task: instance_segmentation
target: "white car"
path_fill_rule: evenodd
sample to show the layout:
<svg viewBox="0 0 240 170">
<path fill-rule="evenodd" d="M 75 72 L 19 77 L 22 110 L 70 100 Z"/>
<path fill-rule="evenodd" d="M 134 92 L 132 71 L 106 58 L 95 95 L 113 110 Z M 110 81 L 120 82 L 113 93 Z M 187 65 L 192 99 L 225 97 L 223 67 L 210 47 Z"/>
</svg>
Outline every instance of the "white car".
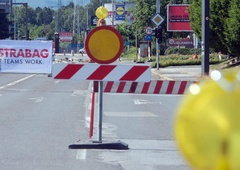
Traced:
<svg viewBox="0 0 240 170">
<path fill-rule="evenodd" d="M 85 49 L 83 48 L 79 50 L 80 55 L 81 54 L 84 54 L 85 53 Z"/>
</svg>

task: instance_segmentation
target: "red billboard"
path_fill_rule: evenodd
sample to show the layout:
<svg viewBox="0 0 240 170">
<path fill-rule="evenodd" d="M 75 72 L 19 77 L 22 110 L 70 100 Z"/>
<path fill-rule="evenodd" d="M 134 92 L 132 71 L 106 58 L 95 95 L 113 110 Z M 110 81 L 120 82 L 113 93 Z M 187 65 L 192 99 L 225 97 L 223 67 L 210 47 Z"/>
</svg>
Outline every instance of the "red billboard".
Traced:
<svg viewBox="0 0 240 170">
<path fill-rule="evenodd" d="M 175 32 L 179 31 L 188 32 L 192 32 L 192 29 L 190 25 L 190 18 L 189 13 L 188 11 L 190 6 L 186 4 L 184 5 L 168 5 L 167 12 L 167 31 L 171 31 Z"/>
<path fill-rule="evenodd" d="M 60 32 L 60 41 L 63 42 L 71 42 L 73 38 L 73 33 L 71 32 Z"/>
</svg>

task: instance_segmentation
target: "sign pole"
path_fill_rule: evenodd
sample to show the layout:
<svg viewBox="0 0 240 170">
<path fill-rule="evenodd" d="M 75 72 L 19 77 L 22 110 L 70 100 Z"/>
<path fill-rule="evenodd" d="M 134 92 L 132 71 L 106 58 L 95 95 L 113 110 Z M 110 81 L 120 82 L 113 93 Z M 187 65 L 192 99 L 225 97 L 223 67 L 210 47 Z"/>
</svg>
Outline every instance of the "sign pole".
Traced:
<svg viewBox="0 0 240 170">
<path fill-rule="evenodd" d="M 98 109 L 98 132 L 97 136 L 98 142 L 100 142 L 101 144 L 102 140 L 102 123 L 103 107 L 103 81 L 99 81 L 99 89 L 98 102 L 99 100 Z M 105 25 L 105 20 L 102 19 L 100 23 L 100 27 Z"/>
<path fill-rule="evenodd" d="M 159 69 L 159 52 L 158 54 L 159 48 L 158 40 L 156 37 L 156 66 L 158 71 Z M 159 1 L 161 0 L 156 0 L 156 14 L 159 13 L 160 15 L 160 2 Z"/>
</svg>

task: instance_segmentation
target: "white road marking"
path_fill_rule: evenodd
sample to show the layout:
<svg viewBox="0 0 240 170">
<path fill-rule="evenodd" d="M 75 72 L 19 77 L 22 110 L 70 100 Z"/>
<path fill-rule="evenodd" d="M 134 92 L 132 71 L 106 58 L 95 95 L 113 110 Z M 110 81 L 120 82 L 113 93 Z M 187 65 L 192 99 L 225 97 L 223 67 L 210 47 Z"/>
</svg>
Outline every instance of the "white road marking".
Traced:
<svg viewBox="0 0 240 170">
<path fill-rule="evenodd" d="M 87 117 L 86 115 L 85 120 L 85 127 L 88 128 L 90 127 L 90 117 Z"/>
<path fill-rule="evenodd" d="M 156 117 L 158 116 L 150 112 L 105 112 L 103 113 L 107 116 L 114 117 Z"/>
<path fill-rule="evenodd" d="M 92 107 L 92 103 L 89 103 L 88 108 L 90 111 Z"/>
<path fill-rule="evenodd" d="M 30 75 L 21 79 L 15 81 L 3 86 L 0 86 L 0 90 L 6 88 L 17 84 L 30 78 L 34 76 L 35 74 L 31 75 Z"/>
<path fill-rule="evenodd" d="M 77 151 L 76 159 L 81 160 L 85 160 L 87 155 L 87 150 L 86 149 L 82 149 Z"/>
<path fill-rule="evenodd" d="M 38 97 L 36 98 L 28 98 L 31 100 L 35 100 L 35 103 L 39 103 L 43 101 L 45 99 L 42 97 Z"/>
<path fill-rule="evenodd" d="M 162 102 L 150 102 L 146 100 L 140 99 L 134 99 L 134 104 L 138 105 L 145 104 L 162 104 Z"/>
</svg>

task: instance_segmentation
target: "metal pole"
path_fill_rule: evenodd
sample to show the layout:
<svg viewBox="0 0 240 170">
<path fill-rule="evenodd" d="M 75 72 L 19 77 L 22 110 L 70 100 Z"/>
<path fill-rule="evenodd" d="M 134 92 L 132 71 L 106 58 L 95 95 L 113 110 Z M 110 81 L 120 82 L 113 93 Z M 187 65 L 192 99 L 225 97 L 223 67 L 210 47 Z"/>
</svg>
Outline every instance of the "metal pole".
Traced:
<svg viewBox="0 0 240 170">
<path fill-rule="evenodd" d="M 112 0 L 112 27 L 114 27 L 114 1 Z"/>
<path fill-rule="evenodd" d="M 202 75 L 208 75 L 209 73 L 209 18 L 209 8 L 210 10 L 209 0 L 202 0 Z"/>
<path fill-rule="evenodd" d="M 25 20 L 26 24 L 26 29 L 25 27 L 26 31 L 25 29 L 26 32 L 26 36 L 25 34 L 26 37 L 26 41 L 27 40 L 29 39 L 28 34 L 28 3 L 23 3 L 24 7 L 25 5 L 26 12 L 26 16 Z"/>
<path fill-rule="evenodd" d="M 16 19 L 16 8 L 14 8 L 14 40 L 16 40 L 16 22 L 17 24 Z M 16 3 L 16 0 L 13 2 Z"/>
<path fill-rule="evenodd" d="M 98 108 L 98 134 L 97 136 L 98 142 L 102 142 L 102 118 L 103 102 L 103 81 L 99 81 L 99 88 L 98 93 L 99 91 L 98 99 L 99 103 Z"/>
<path fill-rule="evenodd" d="M 158 54 L 159 48 L 158 40 L 156 37 L 156 63 L 157 67 L 156 65 L 157 69 L 158 71 L 159 69 L 159 52 Z M 156 0 L 156 13 L 159 13 L 160 15 L 160 0 Z"/>
<path fill-rule="evenodd" d="M 102 142 L 102 123 L 103 107 L 103 81 L 99 81 L 99 85 L 98 89 L 99 87 L 98 92 L 99 92 L 98 99 L 99 103 L 98 108 L 98 132 L 97 136 L 98 142 Z M 103 26 L 105 22 L 103 22 L 99 25 L 102 26 Z"/>
<path fill-rule="evenodd" d="M 88 21 L 88 6 L 87 9 L 87 31 L 89 29 L 88 24 L 89 26 Z"/>
</svg>

